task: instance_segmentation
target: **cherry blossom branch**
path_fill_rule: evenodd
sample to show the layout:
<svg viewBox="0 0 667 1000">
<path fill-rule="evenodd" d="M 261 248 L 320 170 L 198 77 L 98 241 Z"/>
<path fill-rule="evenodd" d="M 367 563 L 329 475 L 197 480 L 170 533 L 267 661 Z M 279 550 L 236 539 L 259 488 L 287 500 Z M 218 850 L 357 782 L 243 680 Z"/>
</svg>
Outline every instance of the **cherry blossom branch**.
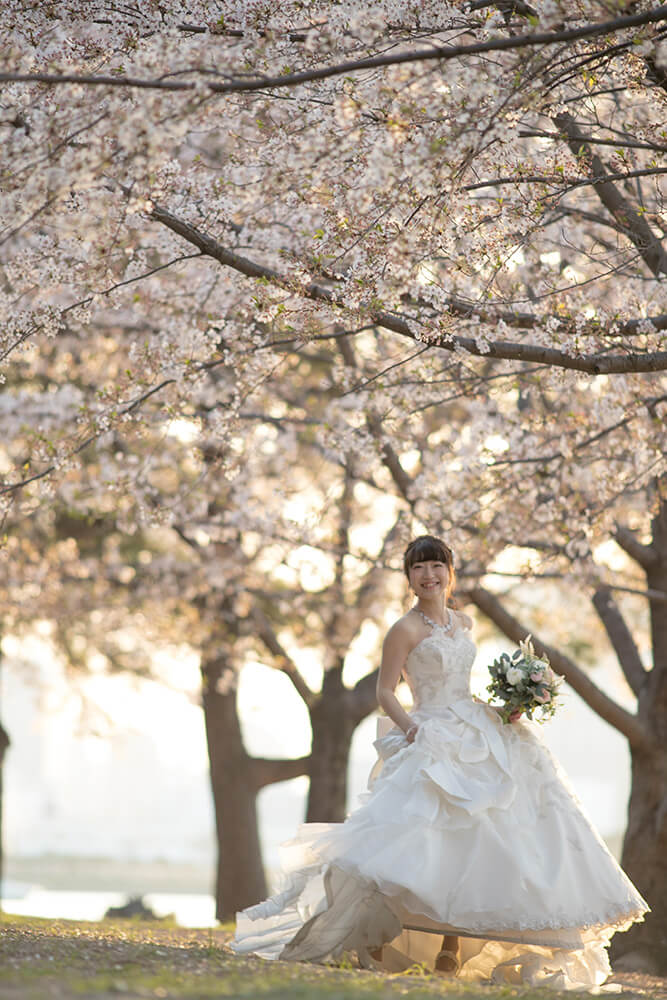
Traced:
<svg viewBox="0 0 667 1000">
<path fill-rule="evenodd" d="M 583 148 L 585 154 L 590 160 L 591 177 L 589 182 L 594 185 L 596 194 L 609 213 L 636 247 L 650 271 L 657 276 L 662 272 L 667 272 L 667 253 L 642 214 L 637 211 L 611 182 L 618 179 L 626 179 L 632 176 L 645 176 L 645 171 L 630 171 L 623 175 L 616 173 L 607 173 L 604 165 L 598 156 L 588 148 L 588 140 L 569 113 L 562 113 L 555 117 L 554 122 L 563 131 L 567 138 L 567 143 L 574 155 L 578 156 Z M 667 170 L 660 169 L 664 174 Z"/>
<path fill-rule="evenodd" d="M 643 727 L 635 715 L 625 709 L 612 699 L 591 681 L 587 674 L 568 657 L 555 648 L 550 646 L 533 634 L 533 641 L 537 654 L 545 654 L 556 671 L 564 676 L 570 685 L 596 713 L 625 736 L 634 750 L 642 750 L 647 748 L 647 738 Z M 478 585 L 467 592 L 471 600 L 508 638 L 517 643 L 527 635 L 529 630 L 505 609 L 496 595 Z"/>
<path fill-rule="evenodd" d="M 603 36 L 621 30 L 667 20 L 667 5 L 662 5 L 646 12 L 572 29 L 493 38 L 488 41 L 463 45 L 432 46 L 427 49 L 379 55 L 357 60 L 350 60 L 330 66 L 275 76 L 261 76 L 255 79 L 234 79 L 225 83 L 126 77 L 122 75 L 28 73 L 7 72 L 0 74 L 0 82 L 40 82 L 51 86 L 72 83 L 86 85 L 181 91 L 189 91 L 203 88 L 218 94 L 247 92 L 296 86 L 308 82 L 344 75 L 362 70 L 409 63 L 440 61 L 490 52 L 516 50 L 534 46 L 544 46 Z M 192 72 L 198 72 L 194 66 Z"/>
<path fill-rule="evenodd" d="M 629 414 L 616 422 L 603 428 L 595 434 L 575 443 L 572 447 L 572 454 L 589 447 L 603 438 L 629 424 L 640 416 L 639 407 L 633 413 Z M 566 457 L 562 450 L 558 450 L 549 454 L 544 454 L 519 458 L 495 459 L 493 463 L 494 467 L 505 465 L 530 464 L 546 464 Z M 638 405 L 652 412 L 657 404 L 667 400 L 667 393 L 657 397 L 653 397 L 637 400 Z M 558 435 L 559 440 L 562 435 Z"/>
<path fill-rule="evenodd" d="M 57 470 L 59 466 L 79 454 L 102 435 L 107 432 L 108 428 L 104 427 L 87 436 L 79 445 L 68 452 L 66 456 L 58 462 L 54 462 L 40 472 L 18 481 L 0 486 L 0 495 L 8 494 L 19 490 L 46 477 Z M 173 378 L 169 378 L 152 387 L 118 411 L 117 417 L 122 417 L 132 412 L 140 406 L 149 398 L 159 392 L 168 385 L 174 384 L 177 380 Z"/>
<path fill-rule="evenodd" d="M 61 318 L 71 312 L 80 308 L 84 308 L 92 303 L 96 296 L 106 296 L 119 288 L 151 276 L 185 260 L 195 259 L 202 256 L 201 252 L 181 255 L 136 276 L 126 279 L 74 302 L 63 308 L 60 313 Z M 21 344 L 37 333 L 43 328 L 43 324 L 36 323 L 8 346 L 6 350 L 0 354 L 0 361 L 5 360 Z M 130 328 L 126 326 L 126 331 Z"/>
<path fill-rule="evenodd" d="M 419 342 L 448 351 L 459 349 L 476 356 L 525 362 L 534 362 L 560 368 L 576 370 L 595 375 L 634 372 L 653 372 L 667 369 L 667 351 L 642 354 L 600 355 L 584 355 L 575 357 L 557 349 L 522 343 L 498 341 L 479 346 L 473 338 L 429 332 L 423 336 L 415 330 L 415 321 L 406 319 L 396 314 L 374 309 L 369 313 L 374 324 Z M 154 205 L 150 213 L 152 217 L 200 249 L 203 255 L 211 256 L 222 264 L 250 277 L 264 279 L 271 283 L 312 299 L 325 302 L 329 305 L 343 307 L 334 290 L 313 282 L 295 287 L 294 282 L 273 268 L 255 262 L 220 245 L 216 240 L 159 206 Z"/>
<path fill-rule="evenodd" d="M 0 246 L 12 239 L 15 236 L 26 226 L 36 219 L 40 214 L 50 207 L 59 196 L 57 193 L 51 196 L 42 204 L 32 212 L 29 216 L 7 233 L 0 238 Z"/>
<path fill-rule="evenodd" d="M 396 452 L 390 443 L 383 439 L 382 426 L 380 418 L 376 413 L 368 412 L 366 422 L 372 435 L 381 445 L 381 455 L 383 462 L 404 499 L 412 506 L 414 506 L 414 500 L 411 494 L 412 478 L 404 469 Z"/>
<path fill-rule="evenodd" d="M 203 25 L 196 25 L 187 23 L 177 24 L 177 30 L 199 34 L 203 34 L 209 32 L 214 35 L 235 38 L 245 38 L 246 32 L 241 29 L 222 27 L 216 25 L 213 31 L 210 26 Z M 307 38 L 308 27 L 300 31 L 291 31 L 286 33 L 284 37 L 291 41 L 305 42 Z M 256 34 L 263 39 L 267 35 L 266 31 L 259 29 Z M 272 31 L 271 34 L 274 38 L 277 32 Z"/>
<path fill-rule="evenodd" d="M 448 311 L 466 319 L 476 318 L 484 322 L 495 323 L 502 321 L 506 324 L 521 329 L 534 329 L 537 324 L 543 325 L 545 319 L 558 323 L 557 330 L 567 331 L 567 321 L 555 314 L 550 314 L 545 317 L 537 317 L 532 313 L 495 309 L 487 303 L 483 304 L 455 297 L 446 297 L 445 301 Z M 637 335 L 645 324 L 650 324 L 657 330 L 667 330 L 667 313 L 649 317 L 620 321 L 611 332 L 590 321 L 583 332 L 590 332 L 601 336 L 606 335 L 618 336 Z M 405 305 L 429 308 L 431 304 L 404 294 L 400 299 Z M 572 214 L 581 214 L 578 209 L 572 209 Z"/>
<path fill-rule="evenodd" d="M 471 191 L 490 187 L 528 183 L 556 184 L 560 186 L 567 186 L 568 191 L 579 187 L 590 186 L 598 187 L 609 181 L 618 180 L 625 180 L 643 176 L 660 175 L 667 173 L 667 168 L 645 168 L 631 171 L 607 174 L 602 170 L 590 177 L 580 177 L 572 178 L 559 174 L 531 175 L 511 177 L 498 177 L 462 186 L 462 190 Z"/>
<path fill-rule="evenodd" d="M 636 149 L 645 149 L 655 151 L 667 152 L 667 144 L 664 144 L 624 139 L 607 139 L 589 136 L 585 136 L 583 140 L 590 145 L 600 145 L 609 146 L 615 149 L 625 148 Z M 562 141 L 567 139 L 567 135 L 563 132 L 559 132 L 537 129 L 521 129 L 518 133 L 519 137 L 549 138 Z"/>
</svg>

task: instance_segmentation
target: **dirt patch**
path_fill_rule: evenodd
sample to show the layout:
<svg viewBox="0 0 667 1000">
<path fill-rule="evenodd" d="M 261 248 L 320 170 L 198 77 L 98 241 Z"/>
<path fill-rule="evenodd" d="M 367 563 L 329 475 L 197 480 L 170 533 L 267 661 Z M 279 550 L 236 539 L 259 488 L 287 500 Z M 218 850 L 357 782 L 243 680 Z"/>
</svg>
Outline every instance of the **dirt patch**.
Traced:
<svg viewBox="0 0 667 1000">
<path fill-rule="evenodd" d="M 667 978 L 660 977 L 636 972 L 614 973 L 610 979 L 609 983 L 617 983 L 621 985 L 625 996 L 633 994 L 639 997 L 650 997 L 656 1000 L 667 1000 Z"/>
</svg>

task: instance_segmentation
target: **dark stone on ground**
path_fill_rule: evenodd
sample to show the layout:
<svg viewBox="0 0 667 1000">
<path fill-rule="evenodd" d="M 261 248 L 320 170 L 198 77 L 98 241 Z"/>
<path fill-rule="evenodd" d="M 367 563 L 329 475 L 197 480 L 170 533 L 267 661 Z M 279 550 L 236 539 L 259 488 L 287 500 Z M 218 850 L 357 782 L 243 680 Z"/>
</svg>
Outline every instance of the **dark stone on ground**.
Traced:
<svg viewBox="0 0 667 1000">
<path fill-rule="evenodd" d="M 104 919 L 122 918 L 136 918 L 148 920 L 155 920 L 164 919 L 157 916 L 152 909 L 145 904 L 142 896 L 131 896 L 123 905 L 115 907 L 109 907 L 104 915 Z"/>
</svg>

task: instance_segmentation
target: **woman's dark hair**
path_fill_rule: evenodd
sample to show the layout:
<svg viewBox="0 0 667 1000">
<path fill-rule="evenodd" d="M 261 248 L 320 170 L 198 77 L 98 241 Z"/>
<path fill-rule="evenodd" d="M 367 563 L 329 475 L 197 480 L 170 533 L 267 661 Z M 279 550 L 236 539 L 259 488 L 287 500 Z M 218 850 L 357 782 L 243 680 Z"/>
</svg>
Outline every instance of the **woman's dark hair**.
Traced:
<svg viewBox="0 0 667 1000">
<path fill-rule="evenodd" d="M 437 561 L 445 563 L 449 572 L 449 579 L 447 591 L 448 600 L 455 586 L 456 577 L 452 550 L 439 538 L 429 535 L 424 535 L 411 540 L 404 554 L 403 564 L 405 575 L 409 580 L 409 570 L 416 563 L 427 561 Z"/>
</svg>

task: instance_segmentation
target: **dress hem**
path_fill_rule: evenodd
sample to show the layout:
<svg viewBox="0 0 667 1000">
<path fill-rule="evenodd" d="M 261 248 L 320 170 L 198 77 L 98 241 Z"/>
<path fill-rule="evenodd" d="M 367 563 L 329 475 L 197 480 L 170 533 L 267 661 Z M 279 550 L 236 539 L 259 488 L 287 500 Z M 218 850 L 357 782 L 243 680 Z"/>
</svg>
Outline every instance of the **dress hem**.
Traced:
<svg viewBox="0 0 667 1000">
<path fill-rule="evenodd" d="M 461 936 L 498 938 L 500 933 L 522 933 L 549 930 L 566 932 L 579 931 L 601 932 L 606 930 L 623 931 L 634 923 L 643 921 L 645 914 L 651 910 L 636 908 L 628 911 L 616 911 L 594 920 L 563 924 L 552 920 L 519 922 L 511 924 L 498 924 L 491 927 L 486 923 L 474 924 L 467 924 L 463 927 L 443 922 L 440 926 L 429 926 L 421 924 L 402 922 L 403 928 L 433 933 L 450 932 Z M 415 913 L 411 915 L 418 919 L 420 915 Z M 426 914 L 421 915 L 429 920 Z M 438 922 L 433 920 L 434 925 Z"/>
</svg>

